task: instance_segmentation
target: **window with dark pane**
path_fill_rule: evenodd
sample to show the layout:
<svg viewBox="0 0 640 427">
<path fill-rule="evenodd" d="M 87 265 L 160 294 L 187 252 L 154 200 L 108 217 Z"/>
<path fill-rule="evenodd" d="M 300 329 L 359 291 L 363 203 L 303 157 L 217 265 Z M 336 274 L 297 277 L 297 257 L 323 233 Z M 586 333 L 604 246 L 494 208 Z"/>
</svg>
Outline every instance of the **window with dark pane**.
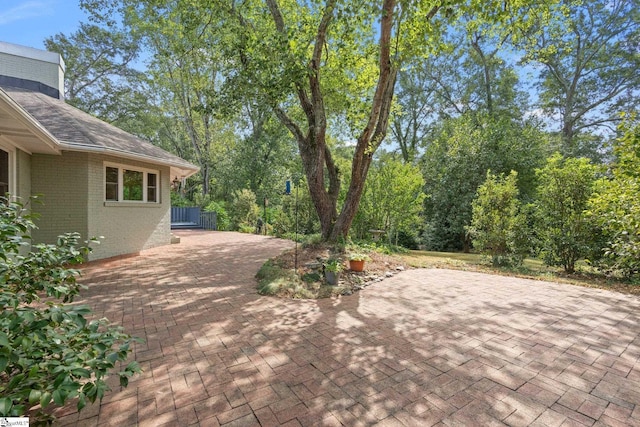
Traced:
<svg viewBox="0 0 640 427">
<path fill-rule="evenodd" d="M 129 170 L 123 169 L 123 200 L 136 201 L 143 201 L 143 179 L 144 173 L 140 171 Z"/>
<path fill-rule="evenodd" d="M 157 174 L 152 173 L 148 173 L 147 176 L 147 202 L 157 202 Z"/>
<path fill-rule="evenodd" d="M 106 167 L 106 183 L 105 192 L 107 201 L 118 201 L 118 168 L 110 167 Z"/>
</svg>

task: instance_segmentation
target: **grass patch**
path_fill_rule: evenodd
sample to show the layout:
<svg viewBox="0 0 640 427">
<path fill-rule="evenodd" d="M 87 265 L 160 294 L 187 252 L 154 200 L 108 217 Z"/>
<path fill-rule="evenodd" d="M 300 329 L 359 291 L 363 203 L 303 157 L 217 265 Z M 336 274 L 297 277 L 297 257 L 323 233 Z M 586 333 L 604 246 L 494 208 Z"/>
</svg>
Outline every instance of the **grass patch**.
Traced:
<svg viewBox="0 0 640 427">
<path fill-rule="evenodd" d="M 492 266 L 489 259 L 481 254 L 469 253 L 442 252 L 424 251 L 410 251 L 409 253 L 398 255 L 410 266 L 416 268 L 445 268 L 484 272 L 492 274 L 505 275 L 530 279 L 552 281 L 588 287 L 611 290 L 631 294 L 640 295 L 640 287 L 637 283 L 600 274 L 583 262 L 578 263 L 576 273 L 569 275 L 559 268 L 546 266 L 540 259 L 530 258 L 525 259 L 522 265 L 518 267 L 496 267 Z"/>
</svg>

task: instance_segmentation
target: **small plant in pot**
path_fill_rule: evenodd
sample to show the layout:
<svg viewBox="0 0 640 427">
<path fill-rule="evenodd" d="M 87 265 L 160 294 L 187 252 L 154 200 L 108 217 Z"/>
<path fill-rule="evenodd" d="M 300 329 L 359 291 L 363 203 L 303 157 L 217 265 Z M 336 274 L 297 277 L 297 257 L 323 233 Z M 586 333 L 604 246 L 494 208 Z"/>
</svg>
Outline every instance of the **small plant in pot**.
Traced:
<svg viewBox="0 0 640 427">
<path fill-rule="evenodd" d="M 362 272 L 364 269 L 365 261 L 370 260 L 370 257 L 364 253 L 354 252 L 349 255 L 349 262 L 350 270 L 358 272 Z"/>
<path fill-rule="evenodd" d="M 335 286 L 338 282 L 340 274 L 343 268 L 342 262 L 338 259 L 329 259 L 324 265 L 324 270 L 326 282 L 330 285 Z"/>
</svg>

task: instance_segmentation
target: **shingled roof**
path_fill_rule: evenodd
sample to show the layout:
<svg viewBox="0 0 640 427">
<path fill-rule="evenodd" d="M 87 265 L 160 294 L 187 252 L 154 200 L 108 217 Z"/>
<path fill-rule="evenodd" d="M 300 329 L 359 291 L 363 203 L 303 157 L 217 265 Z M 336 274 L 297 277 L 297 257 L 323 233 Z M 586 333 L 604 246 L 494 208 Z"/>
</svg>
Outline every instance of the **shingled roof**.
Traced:
<svg viewBox="0 0 640 427">
<path fill-rule="evenodd" d="M 3 86 L 1 89 L 55 138 L 59 144 L 61 150 L 91 152 L 96 152 L 168 166 L 172 168 L 171 175 L 189 176 L 197 172 L 199 168 L 191 163 L 156 146 L 92 116 L 60 100 L 35 91 L 19 88 Z"/>
</svg>

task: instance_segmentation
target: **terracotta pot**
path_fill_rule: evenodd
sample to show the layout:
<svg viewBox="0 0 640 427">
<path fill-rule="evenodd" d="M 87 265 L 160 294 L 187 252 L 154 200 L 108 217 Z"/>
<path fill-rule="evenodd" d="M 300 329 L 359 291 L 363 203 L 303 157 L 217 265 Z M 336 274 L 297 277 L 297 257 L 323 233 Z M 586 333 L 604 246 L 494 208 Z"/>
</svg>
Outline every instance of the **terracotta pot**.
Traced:
<svg viewBox="0 0 640 427">
<path fill-rule="evenodd" d="M 349 260 L 350 270 L 358 272 L 362 272 L 364 270 L 364 266 L 365 262 L 364 260 Z"/>
</svg>

